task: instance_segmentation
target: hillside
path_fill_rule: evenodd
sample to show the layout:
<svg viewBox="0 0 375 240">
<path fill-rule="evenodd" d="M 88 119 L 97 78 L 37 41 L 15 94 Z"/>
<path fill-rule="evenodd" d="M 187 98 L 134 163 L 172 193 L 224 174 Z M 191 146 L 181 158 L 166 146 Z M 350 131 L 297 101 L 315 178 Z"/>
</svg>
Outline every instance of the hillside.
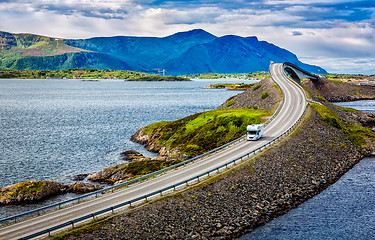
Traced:
<svg viewBox="0 0 375 240">
<path fill-rule="evenodd" d="M 186 32 L 181 32 L 163 38 L 151 37 L 130 37 L 126 36 L 106 37 L 98 37 L 87 39 L 59 39 L 29 34 L 14 34 L 0 31 L 0 70 L 10 69 L 31 70 L 63 70 L 71 68 L 79 68 L 129 70 L 154 73 L 159 69 L 165 69 L 168 75 L 179 75 L 199 73 L 238 73 L 262 71 L 267 71 L 270 61 L 281 62 L 287 61 L 297 65 L 309 71 L 321 74 L 327 72 L 319 67 L 302 63 L 293 53 L 264 41 L 260 41 L 255 37 L 241 37 L 232 35 L 217 37 L 201 29 L 197 29 Z"/>
</svg>

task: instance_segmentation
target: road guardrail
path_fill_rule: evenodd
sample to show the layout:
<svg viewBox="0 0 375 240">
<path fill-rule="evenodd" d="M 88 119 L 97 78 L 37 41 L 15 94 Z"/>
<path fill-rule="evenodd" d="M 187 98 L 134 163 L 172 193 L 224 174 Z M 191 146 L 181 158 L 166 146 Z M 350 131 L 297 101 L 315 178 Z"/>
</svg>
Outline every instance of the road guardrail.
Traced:
<svg viewBox="0 0 375 240">
<path fill-rule="evenodd" d="M 136 198 L 126 202 L 109 207 L 91 214 L 89 214 L 71 221 L 68 221 L 62 224 L 46 229 L 23 238 L 20 238 L 23 240 L 30 239 L 46 234 L 51 234 L 51 232 L 71 225 L 73 229 L 75 224 L 88 219 L 95 219 L 95 217 L 105 213 L 112 212 L 120 207 L 131 206 L 132 203 L 135 203 L 143 200 L 146 201 L 151 197 L 157 195 L 161 195 L 165 192 L 173 189 L 174 191 L 178 187 L 182 185 L 189 185 L 189 182 L 196 181 L 200 181 L 200 178 L 209 177 L 211 173 L 218 172 L 224 168 L 228 168 L 229 165 L 234 164 L 247 158 L 252 154 L 254 154 L 274 143 L 287 134 L 301 121 L 306 112 L 308 105 L 307 104 L 302 115 L 300 117 L 291 127 L 282 134 L 271 141 L 260 147 L 242 156 L 227 163 L 223 164 L 218 167 L 206 172 L 199 175 L 165 188 L 158 190 L 146 195 Z"/>
<path fill-rule="evenodd" d="M 50 235 L 51 232 L 71 225 L 74 229 L 74 224 L 91 218 L 95 219 L 96 216 L 110 212 L 121 207 L 123 207 L 142 200 L 147 200 L 149 198 L 159 194 L 161 195 L 165 192 L 185 184 L 187 185 L 191 182 L 207 176 L 214 172 L 218 172 L 222 169 L 227 167 L 232 164 L 234 164 L 267 147 L 286 135 L 298 124 L 306 113 L 308 105 L 307 103 L 302 114 L 296 122 L 282 134 L 271 141 L 256 149 L 242 156 L 227 163 L 223 164 L 216 168 L 194 177 L 165 188 L 158 190 L 146 195 L 131 200 L 84 216 L 47 229 L 20 239 L 29 239 L 43 235 L 48 233 Z M 70 204 L 94 197 L 105 192 L 112 191 L 117 188 L 131 184 L 165 172 L 191 162 L 199 158 L 201 158 L 226 147 L 243 139 L 246 136 L 242 136 L 228 143 L 210 151 L 195 157 L 169 167 L 120 184 L 90 193 L 71 199 L 40 208 L 20 214 L 6 218 L 0 220 L 0 224 L 5 224 L 38 214 Z M 271 117 L 263 124 L 266 124 L 277 115 L 283 103 L 284 97 L 283 97 L 277 109 Z"/>
<path fill-rule="evenodd" d="M 0 226 L 12 222 L 16 222 L 21 219 L 35 215 L 38 215 L 45 212 L 55 209 L 59 209 L 65 206 L 72 204 L 95 197 L 99 196 L 99 195 L 109 191 L 114 191 L 114 189 L 121 187 L 126 186 L 133 183 L 138 182 L 170 170 L 189 163 L 203 157 L 220 150 L 226 147 L 243 139 L 247 135 L 244 135 L 230 142 L 219 147 L 209 151 L 205 153 L 182 162 L 160 170 L 137 178 L 127 181 L 123 183 L 112 186 L 93 192 L 82 195 L 77 197 L 62 201 L 29 211 L 2 219 L 0 219 Z M 277 109 L 273 114 L 263 125 L 267 125 L 277 114 L 281 108 L 284 99 L 283 96 Z"/>
</svg>

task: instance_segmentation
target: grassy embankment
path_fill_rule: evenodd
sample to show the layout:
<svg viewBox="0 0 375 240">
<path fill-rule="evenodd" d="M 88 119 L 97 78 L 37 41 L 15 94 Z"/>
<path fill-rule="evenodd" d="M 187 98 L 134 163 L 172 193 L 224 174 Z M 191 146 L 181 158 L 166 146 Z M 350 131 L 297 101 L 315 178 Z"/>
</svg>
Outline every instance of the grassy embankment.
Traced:
<svg viewBox="0 0 375 240">
<path fill-rule="evenodd" d="M 366 144 L 366 140 L 375 141 L 375 133 L 369 128 L 365 128 L 357 124 L 347 121 L 345 121 L 338 116 L 330 109 L 326 106 L 314 103 L 311 103 L 311 106 L 320 114 L 322 118 L 326 121 L 332 126 L 340 130 L 357 148 L 362 149 Z M 357 110 L 349 108 L 339 107 L 340 110 L 347 112 L 357 112 Z"/>
<path fill-rule="evenodd" d="M 252 109 L 237 109 L 215 110 L 195 114 L 175 121 L 169 122 L 163 121 L 152 124 L 145 127 L 145 134 L 153 134 L 157 144 L 164 145 L 171 148 L 178 148 L 180 152 L 190 155 L 198 155 L 213 149 L 231 141 L 245 134 L 246 130 L 246 126 L 250 124 L 261 123 L 269 113 L 269 112 L 263 110 L 250 108 Z"/>
</svg>

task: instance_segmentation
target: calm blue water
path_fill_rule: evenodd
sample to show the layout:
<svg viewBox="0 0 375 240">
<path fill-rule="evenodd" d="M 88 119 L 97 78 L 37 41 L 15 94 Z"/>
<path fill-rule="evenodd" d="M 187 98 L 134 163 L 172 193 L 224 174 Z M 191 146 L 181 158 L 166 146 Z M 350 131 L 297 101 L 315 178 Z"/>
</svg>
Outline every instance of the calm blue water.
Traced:
<svg viewBox="0 0 375 240">
<path fill-rule="evenodd" d="M 47 179 L 54 180 L 67 184 L 73 183 L 72 177 L 78 174 L 95 172 L 116 164 L 123 163 L 119 157 L 120 152 L 131 149 L 137 150 L 147 156 L 156 155 L 146 151 L 141 145 L 131 142 L 129 137 L 140 128 L 153 122 L 175 120 L 199 112 L 215 109 L 228 98 L 239 93 L 238 91 L 229 91 L 221 89 L 202 89 L 212 83 L 239 82 L 239 80 L 197 80 L 190 82 L 126 82 L 118 80 L 102 80 L 98 82 L 87 82 L 76 80 L 0 80 L 0 187 L 11 185 L 21 181 Z M 13 215 L 75 196 L 74 194 L 68 194 L 50 199 L 41 203 L 22 206 L 0 206 L 0 218 Z M 255 81 L 245 81 L 249 83 Z"/>
<path fill-rule="evenodd" d="M 340 239 L 375 239 L 375 158 L 367 158 L 362 160 L 350 170 L 335 183 L 319 194 L 294 209 L 248 234 L 241 237 L 241 240 L 259 239 L 280 240 L 299 239 L 303 240 Z M 341 103 L 337 103 L 337 105 L 355 108 L 359 110 L 368 112 L 375 113 L 375 101 L 361 101 Z"/>
<path fill-rule="evenodd" d="M 208 85 L 219 80 L 200 80 L 189 82 L 129 82 L 110 80 L 103 80 L 99 82 L 85 82 L 77 80 L 0 80 L 0 187 L 27 180 L 51 179 L 64 183 L 71 183 L 73 175 L 84 173 L 92 173 L 102 169 L 122 162 L 119 158 L 119 153 L 125 150 L 134 149 L 148 156 L 153 156 L 141 146 L 130 141 L 130 137 L 139 128 L 154 122 L 175 120 L 191 114 L 216 108 L 228 98 L 239 93 L 234 91 L 202 89 Z M 233 82 L 233 80 L 223 80 L 222 82 Z"/>
</svg>

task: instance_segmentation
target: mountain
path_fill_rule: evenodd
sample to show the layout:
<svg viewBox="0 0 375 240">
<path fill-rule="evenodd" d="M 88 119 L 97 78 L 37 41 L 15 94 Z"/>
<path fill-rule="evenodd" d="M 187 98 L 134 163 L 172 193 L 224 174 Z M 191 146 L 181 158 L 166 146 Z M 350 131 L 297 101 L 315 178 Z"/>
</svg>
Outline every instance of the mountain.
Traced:
<svg viewBox="0 0 375 240">
<path fill-rule="evenodd" d="M 178 33 L 163 38 L 151 37 L 133 37 L 127 36 L 105 37 L 96 37 L 88 39 L 59 39 L 29 34 L 14 34 L 0 31 L 0 69 L 61 70 L 71 68 L 90 68 L 107 69 L 130 70 L 146 72 L 153 72 L 157 69 L 165 69 L 168 75 L 176 75 L 213 72 L 220 73 L 242 73 L 268 70 L 270 61 L 279 62 L 290 62 L 308 71 L 321 74 L 327 72 L 320 67 L 301 63 L 293 53 L 264 41 L 260 41 L 255 37 L 242 37 L 231 35 L 220 37 L 215 36 L 201 29 L 197 29 Z"/>
</svg>

